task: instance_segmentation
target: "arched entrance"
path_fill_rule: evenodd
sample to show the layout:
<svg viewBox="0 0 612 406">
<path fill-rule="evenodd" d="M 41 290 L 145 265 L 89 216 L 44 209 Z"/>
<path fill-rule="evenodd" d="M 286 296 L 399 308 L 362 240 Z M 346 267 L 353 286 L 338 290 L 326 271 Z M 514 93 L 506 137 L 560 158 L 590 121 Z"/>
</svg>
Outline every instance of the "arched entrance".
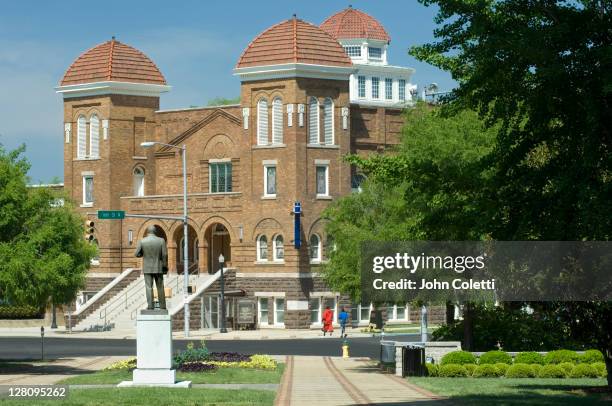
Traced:
<svg viewBox="0 0 612 406">
<path fill-rule="evenodd" d="M 158 225 L 154 225 L 155 229 L 155 232 L 156 236 L 163 238 L 167 243 L 167 237 L 165 232 L 162 227 Z"/>
<path fill-rule="evenodd" d="M 231 258 L 231 240 L 229 232 L 223 224 L 219 223 L 215 223 L 208 227 L 205 233 L 205 237 L 208 242 L 207 258 L 208 268 L 208 272 L 211 274 L 217 272 L 220 268 L 218 259 L 220 254 L 223 254 L 225 261 L 224 267 L 230 266 Z"/>
<path fill-rule="evenodd" d="M 198 244 L 198 238 L 195 229 L 189 224 L 187 229 L 188 233 L 188 249 L 187 262 L 189 274 L 197 274 L 198 272 L 199 255 L 196 255 Z M 184 230 L 183 226 L 179 226 L 174 233 L 174 241 L 176 245 L 176 270 L 178 274 L 183 274 L 185 258 L 184 247 Z"/>
</svg>

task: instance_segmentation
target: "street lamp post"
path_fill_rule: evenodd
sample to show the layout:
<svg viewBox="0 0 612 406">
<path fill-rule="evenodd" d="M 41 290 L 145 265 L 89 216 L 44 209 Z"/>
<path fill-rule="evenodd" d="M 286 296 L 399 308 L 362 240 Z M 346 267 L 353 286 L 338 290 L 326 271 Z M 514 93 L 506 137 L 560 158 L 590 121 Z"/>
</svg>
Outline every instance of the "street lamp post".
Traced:
<svg viewBox="0 0 612 406">
<path fill-rule="evenodd" d="M 142 142 L 140 146 L 147 148 L 157 145 L 165 146 L 181 150 L 182 158 L 183 180 L 183 230 L 184 234 L 183 255 L 184 290 L 184 331 L 185 337 L 189 337 L 189 328 L 190 312 L 189 305 L 187 301 L 188 295 L 189 278 L 188 265 L 189 252 L 188 247 L 188 222 L 187 199 L 187 179 L 186 156 L 186 145 L 179 146 L 157 142 L 150 141 L 148 142 Z"/>
<path fill-rule="evenodd" d="M 218 259 L 219 259 L 221 278 L 220 284 L 221 288 L 221 316 L 220 333 L 228 333 L 225 325 L 226 316 L 225 318 L 225 309 L 224 286 L 224 262 L 225 258 L 224 258 L 223 254 L 220 254 Z"/>
</svg>

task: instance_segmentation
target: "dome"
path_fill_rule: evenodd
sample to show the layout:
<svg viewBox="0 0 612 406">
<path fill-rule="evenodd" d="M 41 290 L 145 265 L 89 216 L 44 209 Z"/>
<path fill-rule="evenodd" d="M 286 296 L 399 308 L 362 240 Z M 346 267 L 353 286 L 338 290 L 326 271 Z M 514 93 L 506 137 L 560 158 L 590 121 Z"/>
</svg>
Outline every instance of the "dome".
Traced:
<svg viewBox="0 0 612 406">
<path fill-rule="evenodd" d="M 351 67 L 352 63 L 339 43 L 327 33 L 317 26 L 303 21 L 294 17 L 271 27 L 256 37 L 247 47 L 242 54 L 237 64 L 236 69 L 251 67 L 295 63 L 344 67 Z"/>
<path fill-rule="evenodd" d="M 69 67 L 60 82 L 61 86 L 110 81 L 117 82 L 154 84 L 159 85 L 166 85 L 166 80 L 155 64 L 142 52 L 118 41 L 113 36 L 111 40 L 98 45 L 81 54 Z"/>
<path fill-rule="evenodd" d="M 359 10 L 349 7 L 329 17 L 319 27 L 338 40 L 349 39 L 367 39 L 382 40 L 390 43 L 390 37 L 382 25 L 373 17 Z"/>
</svg>

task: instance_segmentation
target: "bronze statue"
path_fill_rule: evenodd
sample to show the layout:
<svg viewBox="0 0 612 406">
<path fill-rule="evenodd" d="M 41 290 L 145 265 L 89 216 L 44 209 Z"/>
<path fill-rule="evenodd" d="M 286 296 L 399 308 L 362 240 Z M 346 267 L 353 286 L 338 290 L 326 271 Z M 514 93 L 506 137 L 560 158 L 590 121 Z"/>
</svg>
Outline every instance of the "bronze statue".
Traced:
<svg viewBox="0 0 612 406">
<path fill-rule="evenodd" d="M 146 237 L 139 241 L 137 247 L 135 254 L 136 257 L 143 257 L 143 272 L 145 279 L 145 286 L 148 309 L 154 310 L 153 295 L 153 281 L 155 283 L 157 290 L 160 309 L 166 309 L 166 305 L 163 281 L 163 275 L 168 271 L 167 262 L 167 248 L 165 240 L 157 236 L 155 226 L 148 226 Z"/>
</svg>

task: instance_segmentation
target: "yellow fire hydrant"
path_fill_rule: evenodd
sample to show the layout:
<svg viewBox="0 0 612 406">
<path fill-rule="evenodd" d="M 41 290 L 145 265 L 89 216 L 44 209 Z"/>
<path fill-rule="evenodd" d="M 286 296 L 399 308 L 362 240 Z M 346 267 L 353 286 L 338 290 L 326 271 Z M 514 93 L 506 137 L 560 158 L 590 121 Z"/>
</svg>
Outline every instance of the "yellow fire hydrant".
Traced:
<svg viewBox="0 0 612 406">
<path fill-rule="evenodd" d="M 347 341 L 345 340 L 342 345 L 342 357 L 344 358 L 348 358 L 350 357 L 349 352 L 349 346 Z"/>
</svg>

